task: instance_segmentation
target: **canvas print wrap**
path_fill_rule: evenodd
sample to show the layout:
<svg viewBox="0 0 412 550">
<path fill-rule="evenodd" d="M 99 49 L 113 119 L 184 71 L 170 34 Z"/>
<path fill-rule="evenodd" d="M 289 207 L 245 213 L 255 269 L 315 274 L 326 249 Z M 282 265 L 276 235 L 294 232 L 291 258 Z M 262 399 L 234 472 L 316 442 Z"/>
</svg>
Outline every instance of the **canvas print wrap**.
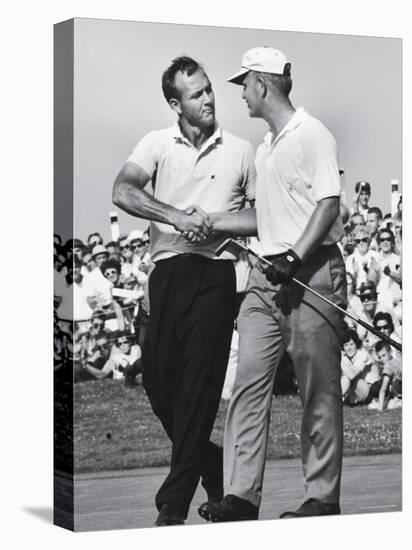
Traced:
<svg viewBox="0 0 412 550">
<path fill-rule="evenodd" d="M 55 524 L 76 531 L 285 519 L 401 510 L 402 390 L 402 205 L 401 134 L 402 41 L 398 39 L 76 18 L 55 25 L 54 86 L 54 221 L 54 326 Z"/>
</svg>

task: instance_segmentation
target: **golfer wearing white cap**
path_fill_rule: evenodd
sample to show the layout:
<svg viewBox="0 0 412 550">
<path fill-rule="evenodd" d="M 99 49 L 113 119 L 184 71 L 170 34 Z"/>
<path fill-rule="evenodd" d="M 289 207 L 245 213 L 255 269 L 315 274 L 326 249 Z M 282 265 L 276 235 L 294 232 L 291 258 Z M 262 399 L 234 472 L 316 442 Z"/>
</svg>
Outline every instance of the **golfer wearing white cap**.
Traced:
<svg viewBox="0 0 412 550">
<path fill-rule="evenodd" d="M 238 320 L 239 338 L 239 363 L 227 417 L 224 442 L 224 474 L 225 496 L 220 504 L 206 503 L 199 508 L 200 516 L 212 521 L 231 521 L 258 518 L 261 499 L 274 378 L 282 355 L 286 350 L 293 362 L 303 408 L 301 431 L 301 445 L 305 492 L 304 502 L 296 511 L 283 513 L 281 517 L 340 514 L 339 504 L 342 454 L 342 405 L 340 381 L 340 337 L 343 323 L 340 312 L 290 281 L 295 276 L 340 306 L 346 306 L 346 280 L 343 260 L 336 243 L 341 239 L 343 228 L 339 213 L 340 183 L 336 142 L 324 125 L 301 108 L 295 109 L 288 97 L 293 84 L 290 75 L 291 66 L 286 56 L 279 50 L 264 47 L 251 49 L 243 56 L 241 69 L 228 80 L 243 87 L 242 97 L 245 101 L 251 117 L 263 118 L 269 124 L 269 131 L 257 151 L 256 213 L 258 233 L 265 256 L 273 263 L 264 273 L 257 266 L 252 270 Z"/>
</svg>

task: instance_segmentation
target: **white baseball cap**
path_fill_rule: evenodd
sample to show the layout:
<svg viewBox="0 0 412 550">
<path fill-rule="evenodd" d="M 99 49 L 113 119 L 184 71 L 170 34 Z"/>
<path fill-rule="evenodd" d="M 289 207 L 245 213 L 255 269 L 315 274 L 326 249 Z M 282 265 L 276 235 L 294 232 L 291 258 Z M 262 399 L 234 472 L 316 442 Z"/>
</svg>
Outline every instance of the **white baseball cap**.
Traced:
<svg viewBox="0 0 412 550">
<path fill-rule="evenodd" d="M 279 50 L 269 47 L 257 47 L 249 50 L 243 55 L 240 72 L 239 71 L 229 78 L 228 81 L 237 84 L 241 84 L 246 74 L 250 71 L 264 72 L 283 75 L 285 66 L 289 62 L 284 53 Z"/>
<path fill-rule="evenodd" d="M 96 245 L 92 250 L 92 256 L 93 258 L 98 255 L 101 254 L 105 254 L 108 256 L 109 254 L 106 248 L 102 245 Z"/>
</svg>

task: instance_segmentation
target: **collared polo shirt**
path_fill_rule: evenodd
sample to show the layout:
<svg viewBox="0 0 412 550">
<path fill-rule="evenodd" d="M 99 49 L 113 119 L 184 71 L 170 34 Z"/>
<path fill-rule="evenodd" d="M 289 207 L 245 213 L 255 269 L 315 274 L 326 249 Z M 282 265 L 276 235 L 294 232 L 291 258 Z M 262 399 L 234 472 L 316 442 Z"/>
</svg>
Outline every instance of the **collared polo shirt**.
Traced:
<svg viewBox="0 0 412 550">
<path fill-rule="evenodd" d="M 254 200 L 256 175 L 253 150 L 249 143 L 217 127 L 212 135 L 198 151 L 183 135 L 178 124 L 170 128 L 150 132 L 137 145 L 127 160 L 139 165 L 151 178 L 155 198 L 162 202 L 182 210 L 192 205 L 197 205 L 207 212 L 234 212 L 243 208 L 246 200 Z M 216 259 L 215 251 L 225 238 L 220 236 L 212 236 L 203 243 L 191 243 L 170 225 L 152 221 L 150 232 L 150 253 L 153 262 L 179 254 L 194 253 Z"/>
<path fill-rule="evenodd" d="M 258 231 L 264 255 L 279 254 L 294 246 L 303 233 L 318 202 L 327 197 L 340 196 L 341 191 L 336 142 L 329 130 L 318 120 L 307 113 L 303 108 L 299 108 L 275 139 L 271 131 L 266 135 L 263 142 L 258 148 L 256 156 L 257 181 L 256 188 L 256 204 Z M 343 235 L 343 226 L 340 216 L 334 223 L 322 244 L 327 245 L 337 243 Z"/>
</svg>

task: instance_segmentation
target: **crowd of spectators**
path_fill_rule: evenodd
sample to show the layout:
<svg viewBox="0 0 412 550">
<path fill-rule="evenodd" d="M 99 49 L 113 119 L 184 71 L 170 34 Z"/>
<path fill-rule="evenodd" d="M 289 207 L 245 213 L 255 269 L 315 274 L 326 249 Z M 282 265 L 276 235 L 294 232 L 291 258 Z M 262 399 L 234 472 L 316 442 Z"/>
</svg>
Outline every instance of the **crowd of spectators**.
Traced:
<svg viewBox="0 0 412 550">
<path fill-rule="evenodd" d="M 54 237 L 55 299 L 54 353 L 56 372 L 65 372 L 74 365 L 75 382 L 110 377 L 130 385 L 136 384 L 142 371 L 141 350 L 150 307 L 147 290 L 148 277 L 153 266 L 149 252 L 150 232 L 135 230 L 128 235 L 122 235 L 115 241 L 104 243 L 100 233 L 92 233 L 84 244 L 80 239 L 71 239 L 64 244 L 58 234 Z M 354 206 L 344 214 L 345 230 L 340 245 L 346 266 L 348 291 L 348 312 L 372 325 L 378 330 L 400 343 L 402 322 L 402 283 L 401 260 L 402 238 L 402 199 L 395 213 L 383 213 L 379 207 L 370 206 L 371 186 L 367 181 L 356 183 Z M 401 358 L 399 352 L 347 316 L 342 343 L 342 391 L 345 404 L 354 405 L 361 403 L 380 410 L 401 406 L 402 388 Z M 235 325 L 227 378 L 222 396 L 227 400 L 230 396 L 236 367 L 238 338 Z M 239 304 L 247 281 L 248 261 L 246 256 L 241 258 L 236 266 Z"/>
</svg>

